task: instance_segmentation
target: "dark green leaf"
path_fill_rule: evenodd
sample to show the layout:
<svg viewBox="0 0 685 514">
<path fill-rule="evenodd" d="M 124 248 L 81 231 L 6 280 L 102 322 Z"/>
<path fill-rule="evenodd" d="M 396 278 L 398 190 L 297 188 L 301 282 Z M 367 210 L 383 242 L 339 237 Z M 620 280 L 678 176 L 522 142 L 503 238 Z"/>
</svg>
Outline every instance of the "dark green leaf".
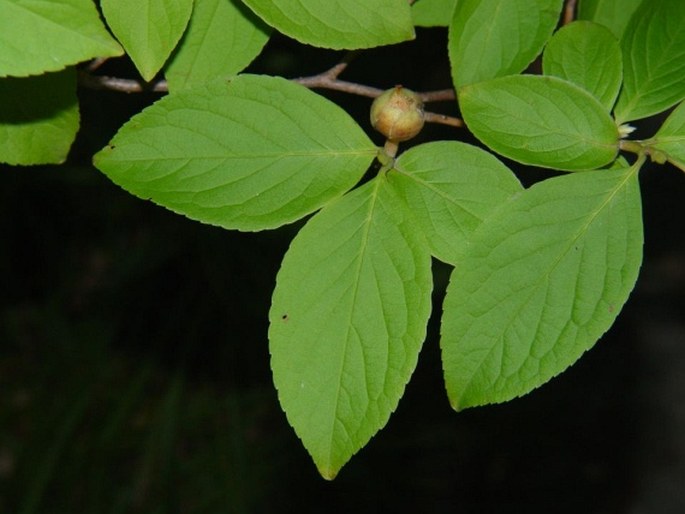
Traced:
<svg viewBox="0 0 685 514">
<path fill-rule="evenodd" d="M 367 48 L 401 42 L 415 38 L 408 0 L 244 0 L 244 3 L 266 22 L 281 32 L 301 42 L 321 47 L 339 49 Z"/>
<path fill-rule="evenodd" d="M 461 110 L 469 129 L 489 147 L 505 156 L 526 164 L 572 171 L 598 168 L 611 162 L 617 156 L 619 135 L 617 127 L 606 109 L 588 92 L 569 82 L 553 77 L 521 75 L 500 78 L 461 88 L 458 93 Z"/>
<path fill-rule="evenodd" d="M 193 8 L 193 0 L 147 0 L 143 2 L 139 0 L 102 0 L 101 4 L 104 15 L 110 27 L 124 47 L 144 79 L 148 81 L 154 77 L 164 64 L 181 37 L 186 27 Z"/>
<path fill-rule="evenodd" d="M 0 77 L 37 75 L 47 71 L 55 71 L 63 69 L 67 66 L 96 57 L 108 57 L 122 55 L 123 51 L 101 23 L 95 6 L 91 0 L 0 0 Z"/>
<path fill-rule="evenodd" d="M 411 214 L 420 230 L 427 240 L 434 256 L 448 263 L 456 264 L 459 256 L 472 232 L 489 213 L 513 194 L 521 190 L 521 185 L 511 171 L 490 153 L 473 146 L 453 141 L 422 144 L 400 155 L 393 169 L 388 175 L 389 182 L 404 198 Z"/>
<path fill-rule="evenodd" d="M 228 78 L 243 70 L 259 53 L 267 41 L 271 30 L 238 0 L 203 0 L 196 3 L 186 32 L 168 65 L 165 73 L 172 91 L 204 84 L 218 78 Z"/>
<path fill-rule="evenodd" d="M 524 70 L 542 50 L 557 24 L 562 7 L 563 0 L 458 0 L 449 29 L 449 40 L 448 47 L 454 86 L 459 87 L 506 75 L 516 74 Z"/>
<path fill-rule="evenodd" d="M 419 0 L 412 4 L 412 17 L 416 26 L 430 27 L 439 26 L 447 26 L 451 23 L 452 16 L 457 0 Z"/>
<path fill-rule="evenodd" d="M 446 384 L 450 401 L 455 409 L 506 401 L 531 391 L 571 365 L 610 327 L 634 286 L 641 262 L 643 238 L 639 187 L 636 168 L 591 171 L 552 178 L 535 185 L 510 201 L 483 222 L 474 234 L 467 252 L 452 276 L 444 303 L 441 343 Z"/>
<path fill-rule="evenodd" d="M 685 10 L 682 0 L 661 0 L 657 2 L 645 1 L 633 15 L 621 41 L 624 66 L 624 83 L 615 110 L 615 117 L 620 123 L 643 118 L 663 111 L 685 98 Z"/>
<path fill-rule="evenodd" d="M 622 57 L 619 42 L 606 27 L 592 22 L 578 21 L 565 26 L 557 32 L 549 42 L 543 55 L 543 69 L 545 74 L 560 77 L 578 85 L 592 94 L 610 111 L 613 107 L 622 82 Z"/>
<path fill-rule="evenodd" d="M 432 285 L 429 251 L 406 214 L 406 207 L 381 176 L 325 207 L 308 222 L 291 244 L 278 275 L 270 315 L 269 337 L 273 375 L 281 404 L 290 422 L 325 478 L 332 479 L 343 465 L 385 424 L 396 407 L 415 366 L 426 331 Z"/>
<path fill-rule="evenodd" d="M 79 126 L 79 114 L 76 93 L 76 74 L 74 68 L 35 77 L 0 79 L 0 162 L 23 165 L 42 164 L 55 164 L 63 162 L 66 158 Z"/>
<path fill-rule="evenodd" d="M 276 227 L 303 217 L 349 189 L 359 180 L 374 158 L 377 149 L 354 121 L 336 105 L 303 87 L 283 79 L 263 76 L 242 75 L 228 82 L 218 82 L 169 95 L 130 120 L 119 132 L 108 146 L 95 156 L 95 164 L 116 183 L 132 193 L 202 222 L 243 230 L 259 230 Z"/>
<path fill-rule="evenodd" d="M 685 172 L 685 102 L 683 102 L 671 113 L 654 137 L 648 143 L 652 149 L 657 151 L 657 158 L 659 157 L 658 153 L 661 152 L 664 158 Z"/>
</svg>

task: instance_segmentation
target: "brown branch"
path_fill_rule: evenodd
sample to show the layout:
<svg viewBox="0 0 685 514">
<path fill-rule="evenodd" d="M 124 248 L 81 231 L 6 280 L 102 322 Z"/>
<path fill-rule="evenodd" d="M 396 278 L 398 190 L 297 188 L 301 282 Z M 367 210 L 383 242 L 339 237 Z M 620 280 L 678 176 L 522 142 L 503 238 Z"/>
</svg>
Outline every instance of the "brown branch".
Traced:
<svg viewBox="0 0 685 514">
<path fill-rule="evenodd" d="M 576 14 L 576 8 L 577 0 L 567 0 L 565 6 L 562 24 L 566 25 L 570 23 L 575 20 Z"/>
<path fill-rule="evenodd" d="M 356 52 L 349 52 L 338 64 L 319 74 L 311 76 L 292 79 L 292 81 L 311 89 L 316 88 L 333 90 L 370 98 L 377 98 L 384 90 L 370 86 L 342 80 L 338 78 L 356 56 Z M 138 80 L 117 78 L 101 75 L 91 75 L 90 67 L 79 72 L 79 82 L 86 87 L 99 90 L 109 90 L 127 93 L 153 92 L 168 93 L 168 83 L 164 80 L 147 83 Z M 456 97 L 454 90 L 450 89 L 439 90 L 417 93 L 424 103 L 443 101 L 453 101 Z M 437 113 L 425 112 L 425 122 L 442 124 L 457 127 L 463 126 L 463 120 Z"/>
</svg>

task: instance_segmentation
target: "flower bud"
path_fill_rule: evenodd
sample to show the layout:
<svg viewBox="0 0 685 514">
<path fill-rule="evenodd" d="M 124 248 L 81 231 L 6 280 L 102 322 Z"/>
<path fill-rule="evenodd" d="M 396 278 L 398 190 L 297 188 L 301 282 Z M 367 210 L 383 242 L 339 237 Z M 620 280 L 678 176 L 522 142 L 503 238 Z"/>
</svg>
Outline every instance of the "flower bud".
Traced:
<svg viewBox="0 0 685 514">
<path fill-rule="evenodd" d="M 377 97 L 372 104 L 370 117 L 372 126 L 390 140 L 396 142 L 409 140 L 419 133 L 424 123 L 424 117 L 423 104 L 418 95 L 412 91 L 398 85 Z"/>
</svg>

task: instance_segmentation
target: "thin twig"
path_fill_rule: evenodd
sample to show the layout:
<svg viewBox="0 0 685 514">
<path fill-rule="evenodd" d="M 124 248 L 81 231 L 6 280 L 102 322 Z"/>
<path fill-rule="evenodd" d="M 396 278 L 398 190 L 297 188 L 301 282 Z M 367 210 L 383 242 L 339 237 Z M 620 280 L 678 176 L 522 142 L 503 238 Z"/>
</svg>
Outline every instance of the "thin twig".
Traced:
<svg viewBox="0 0 685 514">
<path fill-rule="evenodd" d="M 370 98 L 377 98 L 384 90 L 374 87 L 347 81 L 341 80 L 338 77 L 346 68 L 356 55 L 356 52 L 349 52 L 338 64 L 319 74 L 311 76 L 292 79 L 292 81 L 309 88 L 318 88 L 338 91 Z M 129 93 L 152 92 L 168 93 L 168 84 L 166 80 L 147 83 L 131 79 L 124 79 L 101 75 L 92 75 L 89 68 L 79 73 L 79 82 L 90 89 L 107 90 Z M 454 90 L 449 89 L 417 93 L 424 103 L 455 100 L 456 96 Z M 462 127 L 464 122 L 460 119 L 437 113 L 425 112 L 425 122 L 442 124 L 457 127 Z"/>
<path fill-rule="evenodd" d="M 567 0 L 564 11 L 563 21 L 562 22 L 564 26 L 570 23 L 575 20 L 576 14 L 576 8 L 577 0 Z"/>
</svg>

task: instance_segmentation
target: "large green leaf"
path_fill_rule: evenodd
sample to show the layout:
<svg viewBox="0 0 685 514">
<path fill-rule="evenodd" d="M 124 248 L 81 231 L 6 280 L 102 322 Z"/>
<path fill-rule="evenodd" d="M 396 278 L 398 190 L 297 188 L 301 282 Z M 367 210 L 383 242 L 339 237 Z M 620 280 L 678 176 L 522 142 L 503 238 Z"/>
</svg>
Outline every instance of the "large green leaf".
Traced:
<svg viewBox="0 0 685 514">
<path fill-rule="evenodd" d="M 193 0 L 120 0 L 101 0 L 101 6 L 106 20 L 113 32 L 122 44 L 143 78 L 148 81 L 154 77 L 164 64 L 179 41 L 189 21 L 193 7 Z"/>
<path fill-rule="evenodd" d="M 197 86 L 218 78 L 227 78 L 243 70 L 259 53 L 269 38 L 270 29 L 238 0 L 203 0 L 196 3 L 186 32 L 168 65 L 165 73 L 172 91 L 179 89 Z"/>
<path fill-rule="evenodd" d="M 0 0 L 0 77 L 37 75 L 47 71 L 56 71 L 85 60 L 100 56 L 104 57 L 121 55 L 123 51 L 102 25 L 92 0 L 33 0 L 29 2 L 22 0 Z"/>
<path fill-rule="evenodd" d="M 414 32 L 409 3 L 405 0 L 243 0 L 257 15 L 281 32 L 301 42 L 321 47 L 339 49 L 345 48 L 349 49 L 366 48 L 390 44 L 413 39 Z"/>
<path fill-rule="evenodd" d="M 456 409 L 506 401 L 529 392 L 570 366 L 610 327 L 632 290 L 641 264 L 643 238 L 637 168 L 602 170 L 561 176 L 538 183 L 506 204 L 482 223 L 473 236 L 467 252 L 452 276 L 444 303 L 441 344 L 446 385 L 451 404 Z"/>
<path fill-rule="evenodd" d="M 502 76 L 519 73 L 525 69 L 541 51 L 557 24 L 564 0 L 458 0 L 449 29 L 449 40 L 448 47 L 454 85 L 458 87 Z"/>
<path fill-rule="evenodd" d="M 615 110 L 615 117 L 621 123 L 646 117 L 663 111 L 685 98 L 685 10 L 682 0 L 661 0 L 657 2 L 645 1 L 633 15 L 621 41 L 623 51 L 624 73 L 624 83 Z"/>
<path fill-rule="evenodd" d="M 571 83 L 555 77 L 522 75 L 498 78 L 490 81 L 463 87 L 458 92 L 461 111 L 470 130 L 489 147 L 505 156 L 526 164 L 565 170 L 585 170 L 600 167 L 611 162 L 617 156 L 619 136 L 617 127 L 606 109 L 588 92 Z"/>
<path fill-rule="evenodd" d="M 419 145 L 402 154 L 397 160 L 393 170 L 387 175 L 391 185 L 403 196 L 416 223 L 427 240 L 434 256 L 448 263 L 456 264 L 470 234 L 493 209 L 522 189 L 520 183 L 509 169 L 490 153 L 468 144 L 452 141 L 445 141 Z"/>
<path fill-rule="evenodd" d="M 662 156 L 657 155 L 656 158 L 662 157 L 681 169 L 685 172 L 685 102 L 682 102 L 669 116 L 663 124 L 655 136 L 647 142 L 651 149 L 662 153 Z"/>
<path fill-rule="evenodd" d="M 418 0 L 412 4 L 412 17 L 416 26 L 430 27 L 439 26 L 447 26 L 451 23 L 452 16 L 457 0 Z"/>
<path fill-rule="evenodd" d="M 292 242 L 278 274 L 270 315 L 269 337 L 273 375 L 281 404 L 290 422 L 325 478 L 332 479 L 343 465 L 385 424 L 396 407 L 415 366 L 426 331 L 432 286 L 429 251 L 407 215 L 405 206 L 388 185 L 384 176 L 379 177 L 324 208 L 309 221 Z"/>
<path fill-rule="evenodd" d="M 258 230 L 277 227 L 312 212 L 349 189 L 359 180 L 375 156 L 376 148 L 355 122 L 336 105 L 303 87 L 280 78 L 243 75 L 226 82 L 218 82 L 169 95 L 134 117 L 122 128 L 109 145 L 95 156 L 95 165 L 116 183 L 132 193 L 202 222 L 243 230 Z"/>
<path fill-rule="evenodd" d="M 60 163 L 65 160 L 78 129 L 79 123 L 78 101 L 76 95 L 76 75 L 73 67 L 62 71 L 33 77 L 0 79 L 0 162 L 23 165 Z"/>
<path fill-rule="evenodd" d="M 578 85 L 592 94 L 610 111 L 614 104 L 622 83 L 622 55 L 618 40 L 613 35 L 609 29 L 596 23 L 585 21 L 576 21 L 561 28 L 549 42 L 543 55 L 543 70 L 545 74 L 560 77 Z"/>
<path fill-rule="evenodd" d="M 584 20 L 593 21 L 610 29 L 617 39 L 621 39 L 631 16 L 644 0 L 580 0 L 578 6 L 578 20 Z"/>
</svg>

